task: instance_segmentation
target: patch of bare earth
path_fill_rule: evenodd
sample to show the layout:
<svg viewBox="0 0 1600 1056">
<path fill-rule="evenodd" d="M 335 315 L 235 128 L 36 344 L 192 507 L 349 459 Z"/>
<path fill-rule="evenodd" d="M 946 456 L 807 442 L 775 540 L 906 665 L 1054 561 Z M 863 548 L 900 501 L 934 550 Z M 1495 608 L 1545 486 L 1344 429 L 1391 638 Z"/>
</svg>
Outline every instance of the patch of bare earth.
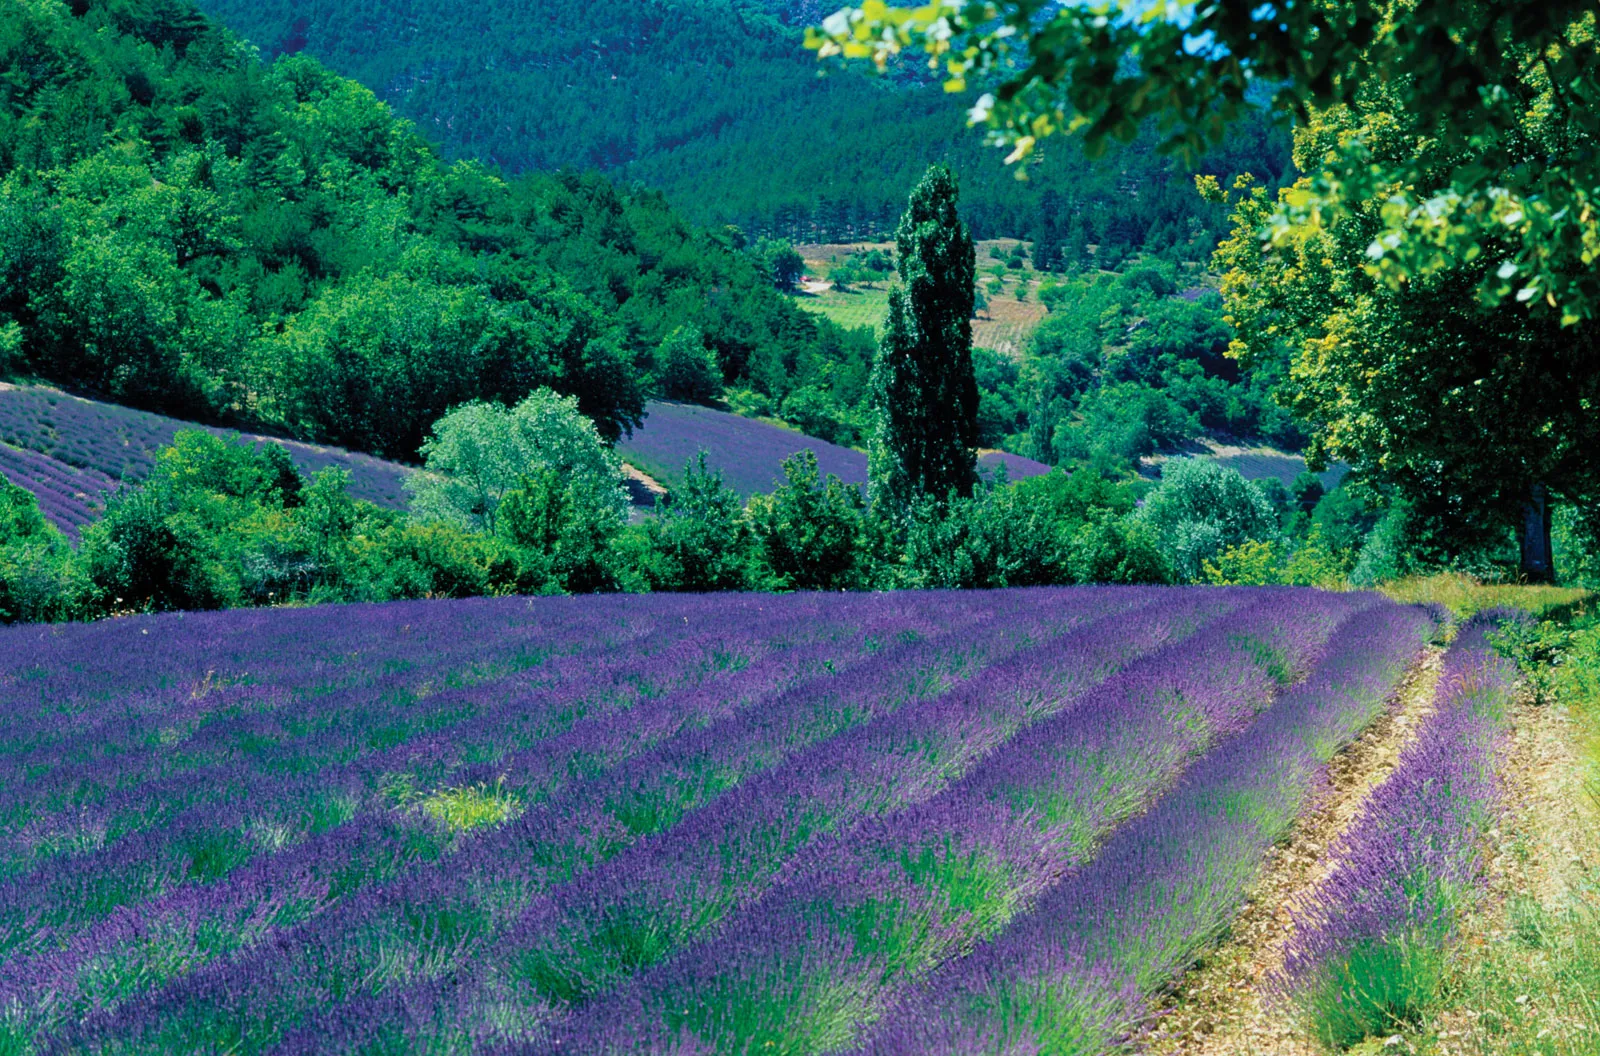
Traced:
<svg viewBox="0 0 1600 1056">
<path fill-rule="evenodd" d="M 1292 829 L 1287 841 L 1270 851 L 1251 899 L 1235 921 L 1227 939 L 1179 982 L 1159 1012 L 1142 1048 L 1152 1056 L 1320 1056 L 1320 1051 L 1271 1000 L 1267 983 L 1282 964 L 1283 948 L 1293 929 L 1289 907 L 1324 878 L 1330 867 L 1327 848 L 1351 823 L 1373 789 L 1393 771 L 1400 754 L 1433 709 L 1434 690 L 1439 677 L 1443 648 L 1430 647 L 1399 687 L 1389 708 L 1329 764 L 1327 789 Z"/>
<path fill-rule="evenodd" d="M 647 511 L 653 509 L 667 492 L 667 488 L 654 478 L 638 468 L 627 463 L 622 463 L 623 484 L 630 501 L 629 520 L 636 524 L 647 517 Z"/>
</svg>

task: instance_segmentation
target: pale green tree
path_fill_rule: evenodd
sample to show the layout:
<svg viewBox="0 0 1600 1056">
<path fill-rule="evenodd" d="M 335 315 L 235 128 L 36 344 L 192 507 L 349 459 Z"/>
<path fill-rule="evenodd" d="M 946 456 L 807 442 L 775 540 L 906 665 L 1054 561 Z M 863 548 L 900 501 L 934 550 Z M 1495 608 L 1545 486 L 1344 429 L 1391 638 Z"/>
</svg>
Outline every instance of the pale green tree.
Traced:
<svg viewBox="0 0 1600 1056">
<path fill-rule="evenodd" d="M 1232 469 L 1202 458 L 1171 459 L 1163 465 L 1162 483 L 1148 496 L 1136 519 L 1151 529 L 1166 559 L 1182 580 L 1199 581 L 1208 560 L 1214 560 L 1226 550 L 1253 541 L 1268 541 L 1279 531 L 1277 514 L 1264 492 Z"/>
<path fill-rule="evenodd" d="M 619 515 L 626 505 L 619 460 L 598 434 L 593 422 L 578 410 L 577 400 L 541 387 L 512 408 L 476 401 L 455 408 L 438 420 L 422 448 L 426 467 L 406 480 L 414 511 L 423 518 L 440 519 L 494 533 L 501 504 L 509 493 L 525 487 L 527 480 L 551 473 L 564 482 L 572 500 L 610 509 Z"/>
</svg>

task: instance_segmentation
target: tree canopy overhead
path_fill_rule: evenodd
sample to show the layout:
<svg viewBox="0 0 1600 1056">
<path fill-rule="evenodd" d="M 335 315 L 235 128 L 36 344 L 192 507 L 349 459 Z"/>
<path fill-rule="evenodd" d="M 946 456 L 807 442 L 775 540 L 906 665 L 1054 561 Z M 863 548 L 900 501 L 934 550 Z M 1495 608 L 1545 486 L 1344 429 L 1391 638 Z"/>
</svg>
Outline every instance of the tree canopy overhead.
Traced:
<svg viewBox="0 0 1600 1056">
<path fill-rule="evenodd" d="M 1194 155 L 1259 98 L 1302 121 L 1318 110 L 1357 103 L 1364 89 L 1380 84 L 1410 121 L 1408 133 L 1440 147 L 1431 172 L 1406 159 L 1385 158 L 1380 144 L 1358 131 L 1331 146 L 1313 179 L 1278 212 L 1277 226 L 1324 221 L 1375 197 L 1383 197 L 1382 224 L 1368 248 L 1368 268 L 1393 285 L 1487 255 L 1496 259 L 1477 291 L 1488 302 L 1507 298 L 1551 309 L 1564 324 L 1593 316 L 1600 303 L 1600 123 L 1600 54 L 1594 6 L 1585 0 L 1342 0 L 1324 4 L 1207 0 L 1197 3 L 1057 4 L 1042 0 L 938 0 L 921 7 L 892 7 L 874 0 L 838 11 L 807 39 L 820 54 L 885 61 L 904 49 L 921 49 L 956 91 L 982 79 L 998 82 L 970 113 L 1021 161 L 1045 136 L 1079 131 L 1091 148 L 1132 136 L 1150 119 L 1162 124 L 1168 148 Z"/>
<path fill-rule="evenodd" d="M 1281 378 L 1280 394 L 1311 432 L 1310 458 L 1347 460 L 1366 484 L 1390 490 L 1409 507 L 1418 536 L 1431 537 L 1446 558 L 1493 545 L 1512 527 L 1518 531 L 1520 572 L 1529 579 L 1552 579 L 1551 504 L 1562 501 L 1593 512 L 1600 497 L 1600 369 L 1600 323 L 1590 318 L 1566 327 L 1552 312 L 1531 312 L 1513 301 L 1481 307 L 1475 293 L 1494 266 L 1485 258 L 1438 268 L 1396 286 L 1371 273 L 1367 248 L 1383 229 L 1386 201 L 1375 197 L 1326 222 L 1285 223 L 1269 252 L 1256 235 L 1279 208 L 1273 197 L 1243 177 L 1236 184 L 1236 234 L 1217 251 L 1226 307 L 1238 333 L 1230 352 L 1247 365 Z M 1438 162 L 1428 141 L 1403 134 L 1407 116 L 1388 109 L 1395 101 L 1375 92 L 1369 102 L 1319 113 L 1297 132 L 1297 159 L 1311 171 L 1329 148 L 1355 131 L 1366 135 L 1397 160 L 1403 156 L 1422 167 Z M 1290 198 L 1312 184 L 1309 176 L 1278 196 Z"/>
</svg>

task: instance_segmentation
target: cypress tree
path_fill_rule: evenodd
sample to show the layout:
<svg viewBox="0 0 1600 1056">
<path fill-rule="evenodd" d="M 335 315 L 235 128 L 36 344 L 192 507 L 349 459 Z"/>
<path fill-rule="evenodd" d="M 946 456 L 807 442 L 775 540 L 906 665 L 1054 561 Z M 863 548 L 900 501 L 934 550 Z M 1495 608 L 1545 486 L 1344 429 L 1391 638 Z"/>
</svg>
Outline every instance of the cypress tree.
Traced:
<svg viewBox="0 0 1600 1056">
<path fill-rule="evenodd" d="M 913 191 L 896 232 L 901 283 L 890 292 L 888 316 L 873 370 L 872 397 L 875 422 L 869 450 L 869 472 L 874 510 L 896 517 L 921 495 L 944 501 L 951 491 L 969 497 L 976 482 L 975 456 L 979 397 L 971 359 L 971 321 L 974 305 L 975 255 L 973 241 L 956 211 L 958 193 L 955 178 L 945 166 L 932 166 Z"/>
</svg>

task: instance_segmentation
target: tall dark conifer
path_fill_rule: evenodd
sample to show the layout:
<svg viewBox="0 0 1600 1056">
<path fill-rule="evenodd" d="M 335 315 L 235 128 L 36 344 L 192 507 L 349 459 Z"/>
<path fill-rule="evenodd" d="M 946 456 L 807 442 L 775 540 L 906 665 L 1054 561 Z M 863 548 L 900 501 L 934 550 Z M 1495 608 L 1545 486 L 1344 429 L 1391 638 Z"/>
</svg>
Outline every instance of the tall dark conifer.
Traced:
<svg viewBox="0 0 1600 1056">
<path fill-rule="evenodd" d="M 953 174 L 943 166 L 933 166 L 912 193 L 896 233 L 901 284 L 891 291 L 887 322 L 873 371 L 874 430 L 870 446 L 870 477 L 874 509 L 896 516 L 921 495 L 943 500 L 952 492 L 969 497 L 976 482 L 975 457 L 979 397 L 971 359 L 971 320 L 974 304 L 975 253 L 972 238 L 956 211 L 958 192 Z"/>
</svg>

